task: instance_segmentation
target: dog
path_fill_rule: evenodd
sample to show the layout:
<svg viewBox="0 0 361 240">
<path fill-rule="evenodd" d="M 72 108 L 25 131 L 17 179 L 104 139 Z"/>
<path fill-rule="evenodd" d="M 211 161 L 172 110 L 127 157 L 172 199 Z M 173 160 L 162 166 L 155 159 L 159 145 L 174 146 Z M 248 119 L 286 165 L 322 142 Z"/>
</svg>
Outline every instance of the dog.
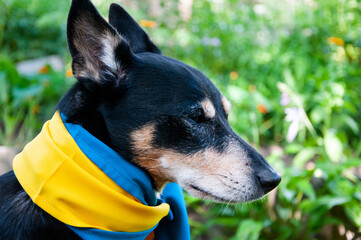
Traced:
<svg viewBox="0 0 361 240">
<path fill-rule="evenodd" d="M 278 185 L 281 179 L 279 175 L 255 149 L 248 144 L 232 130 L 227 120 L 231 105 L 210 80 L 198 70 L 172 58 L 164 56 L 139 25 L 123 8 L 116 4 L 111 5 L 109 13 L 109 23 L 103 19 L 89 0 L 73 0 L 70 9 L 67 26 L 67 36 L 69 49 L 72 57 L 72 68 L 74 77 L 78 80 L 57 105 L 57 110 L 67 118 L 66 122 L 80 126 L 123 158 L 145 172 L 150 179 L 155 192 L 161 193 L 168 182 L 178 183 L 182 188 L 193 196 L 218 202 L 233 203 L 251 201 L 260 198 Z M 13 170 L 0 177 L 0 239 L 50 239 L 54 240 L 82 239 L 67 226 L 35 204 L 19 182 L 16 175 Z"/>
</svg>

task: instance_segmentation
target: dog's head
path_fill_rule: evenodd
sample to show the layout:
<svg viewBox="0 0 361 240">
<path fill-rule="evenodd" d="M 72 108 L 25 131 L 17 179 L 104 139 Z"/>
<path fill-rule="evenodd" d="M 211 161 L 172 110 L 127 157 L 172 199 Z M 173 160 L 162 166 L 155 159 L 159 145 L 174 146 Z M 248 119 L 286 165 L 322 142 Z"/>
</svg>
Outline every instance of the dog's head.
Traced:
<svg viewBox="0 0 361 240">
<path fill-rule="evenodd" d="M 67 32 L 69 47 L 73 60 L 73 73 L 78 82 L 60 103 L 60 110 L 66 112 L 70 119 L 81 124 L 125 158 L 146 170 L 154 181 L 155 186 L 159 191 L 166 182 L 176 182 L 192 195 L 215 201 L 231 202 L 250 201 L 261 197 L 279 184 L 281 178 L 259 153 L 236 134 L 231 128 L 227 120 L 231 105 L 206 76 L 196 69 L 176 60 L 162 55 L 160 51 L 151 41 L 149 37 L 122 7 L 112 3 L 109 14 L 109 23 L 103 19 L 89 0 L 73 0 L 69 15 Z"/>
</svg>

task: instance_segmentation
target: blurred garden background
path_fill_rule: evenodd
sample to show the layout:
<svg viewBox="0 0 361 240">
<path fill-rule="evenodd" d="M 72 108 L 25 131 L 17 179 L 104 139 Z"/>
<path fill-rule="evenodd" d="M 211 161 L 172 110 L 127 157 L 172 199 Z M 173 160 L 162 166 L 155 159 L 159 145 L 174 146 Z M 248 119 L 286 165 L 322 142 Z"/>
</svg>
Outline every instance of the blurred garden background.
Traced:
<svg viewBox="0 0 361 240">
<path fill-rule="evenodd" d="M 193 239 L 361 239 L 361 21 L 361 0 L 218 0 L 126 0 L 122 1 L 92 0 L 106 19 L 110 2 L 116 2 L 124 6 L 145 29 L 165 55 L 181 60 L 205 73 L 216 84 L 232 103 L 230 122 L 235 131 L 262 152 L 283 177 L 279 187 L 262 200 L 246 204 L 216 204 L 186 195 Z M 55 1 L 45 0 L 0 0 L 0 169 L 2 174 L 10 165 L 3 153 L 20 149 L 38 133 L 43 123 L 52 116 L 56 103 L 75 81 L 71 73 L 70 58 L 66 42 L 66 21 L 70 0 Z"/>
</svg>

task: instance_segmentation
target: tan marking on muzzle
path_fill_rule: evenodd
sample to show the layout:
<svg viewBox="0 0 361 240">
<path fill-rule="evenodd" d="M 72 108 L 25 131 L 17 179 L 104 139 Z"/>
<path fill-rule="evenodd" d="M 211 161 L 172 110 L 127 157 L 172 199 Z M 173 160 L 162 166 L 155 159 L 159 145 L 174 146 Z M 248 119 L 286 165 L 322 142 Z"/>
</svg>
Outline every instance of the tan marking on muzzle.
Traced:
<svg viewBox="0 0 361 240">
<path fill-rule="evenodd" d="M 235 166 L 248 161 L 247 155 L 243 151 L 235 142 L 232 141 L 228 143 L 228 147 L 222 152 L 220 152 L 215 149 L 211 148 L 207 148 L 193 154 L 184 154 L 175 152 L 171 150 L 163 150 L 163 158 L 165 159 L 163 165 L 167 165 L 167 169 L 172 169 L 174 172 L 179 171 L 179 168 L 190 169 L 201 172 L 204 174 L 215 174 L 220 173 L 227 174 L 234 169 Z"/>
<path fill-rule="evenodd" d="M 228 115 L 231 108 L 231 104 L 223 95 L 222 98 L 222 103 L 225 113 Z"/>
<path fill-rule="evenodd" d="M 157 149 L 152 146 L 152 142 L 154 135 L 154 124 L 149 124 L 131 133 L 132 147 L 135 155 L 133 161 L 138 165 L 148 170 L 155 181 L 156 186 L 159 190 L 165 182 L 176 182 L 182 185 L 186 185 L 191 179 L 204 178 L 208 176 L 213 176 L 222 175 L 232 177 L 232 171 L 239 169 L 233 175 L 246 175 L 250 172 L 250 168 L 246 165 L 242 165 L 248 162 L 247 156 L 236 142 L 231 141 L 223 152 L 219 152 L 212 148 L 207 148 L 193 154 L 185 154 L 177 152 L 171 149 Z M 239 172 L 242 168 L 242 173 Z"/>
<path fill-rule="evenodd" d="M 214 117 L 216 112 L 215 113 L 215 109 L 213 105 L 209 99 L 205 99 L 205 100 L 201 102 L 201 104 L 204 110 L 205 116 L 208 118 L 212 118 Z"/>
</svg>

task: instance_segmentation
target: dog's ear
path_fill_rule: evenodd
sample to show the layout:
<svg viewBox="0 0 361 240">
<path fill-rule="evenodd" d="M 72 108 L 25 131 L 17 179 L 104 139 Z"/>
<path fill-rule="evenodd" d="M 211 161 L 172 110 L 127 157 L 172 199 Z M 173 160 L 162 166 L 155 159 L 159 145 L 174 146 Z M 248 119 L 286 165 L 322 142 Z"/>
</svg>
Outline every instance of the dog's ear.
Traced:
<svg viewBox="0 0 361 240">
<path fill-rule="evenodd" d="M 106 22 L 89 0 L 73 0 L 71 6 L 68 18 L 67 29 L 68 46 L 73 59 L 72 63 L 73 73 L 76 78 L 88 87 L 97 86 L 106 84 L 114 86 L 120 84 L 123 77 L 125 76 L 127 68 L 130 64 L 133 56 L 129 44 L 119 35 L 115 29 Z"/>
<path fill-rule="evenodd" d="M 109 14 L 109 22 L 118 32 L 123 38 L 127 40 L 131 48 L 134 53 L 149 52 L 155 53 L 157 54 L 161 54 L 161 52 L 154 44 L 150 39 L 148 35 L 138 24 L 122 7 L 117 4 L 113 3 L 110 7 Z"/>
</svg>

